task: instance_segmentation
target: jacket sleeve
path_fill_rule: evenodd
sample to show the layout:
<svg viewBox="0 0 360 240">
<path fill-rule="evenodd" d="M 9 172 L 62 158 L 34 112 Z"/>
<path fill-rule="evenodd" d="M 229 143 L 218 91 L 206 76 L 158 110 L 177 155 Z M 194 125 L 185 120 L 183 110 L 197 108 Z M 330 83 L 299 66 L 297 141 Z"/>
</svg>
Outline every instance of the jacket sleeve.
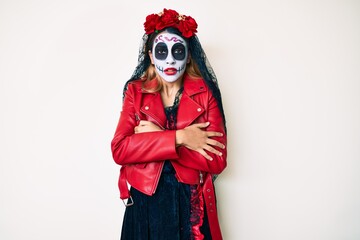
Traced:
<svg viewBox="0 0 360 240">
<path fill-rule="evenodd" d="M 208 153 L 213 159 L 212 161 L 208 160 L 198 152 L 189 149 L 183 146 L 178 147 L 178 152 L 179 156 L 178 163 L 184 166 L 202 171 L 207 172 L 214 174 L 218 174 L 222 172 L 225 168 L 227 164 L 226 160 L 227 154 L 227 150 L 226 146 L 227 140 L 223 119 L 215 99 L 209 91 L 207 114 L 204 121 L 209 121 L 210 125 L 206 129 L 206 131 L 214 131 L 223 133 L 223 137 L 213 137 L 212 139 L 219 141 L 225 145 L 225 149 L 217 149 L 222 152 L 222 156 L 217 155 L 209 152 Z"/>
<path fill-rule="evenodd" d="M 175 159 L 179 157 L 176 151 L 175 140 L 175 131 L 165 131 L 141 133 L 135 134 L 134 129 L 138 122 L 136 118 L 136 107 L 134 101 L 134 94 L 139 94 L 133 85 L 129 83 L 129 86 L 125 93 L 125 96 L 122 109 L 117 127 L 113 138 L 111 142 L 111 148 L 114 161 L 120 165 L 142 163 L 157 161 L 162 161 L 168 159 Z"/>
</svg>

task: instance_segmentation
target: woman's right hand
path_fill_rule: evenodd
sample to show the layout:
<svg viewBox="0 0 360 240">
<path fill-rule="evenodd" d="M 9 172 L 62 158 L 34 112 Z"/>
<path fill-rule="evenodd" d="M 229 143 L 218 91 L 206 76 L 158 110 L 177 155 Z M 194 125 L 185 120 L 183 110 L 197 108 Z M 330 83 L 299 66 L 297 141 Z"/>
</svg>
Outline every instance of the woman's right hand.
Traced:
<svg viewBox="0 0 360 240">
<path fill-rule="evenodd" d="M 183 129 L 176 131 L 176 142 L 177 146 L 183 145 L 187 148 L 198 152 L 204 156 L 204 157 L 210 161 L 214 159 L 206 151 L 222 156 L 222 152 L 217 150 L 215 147 L 222 149 L 224 149 L 225 145 L 218 141 L 211 138 L 214 137 L 220 137 L 224 135 L 219 132 L 202 130 L 210 125 L 209 121 L 205 123 L 199 123 L 193 124 Z"/>
</svg>

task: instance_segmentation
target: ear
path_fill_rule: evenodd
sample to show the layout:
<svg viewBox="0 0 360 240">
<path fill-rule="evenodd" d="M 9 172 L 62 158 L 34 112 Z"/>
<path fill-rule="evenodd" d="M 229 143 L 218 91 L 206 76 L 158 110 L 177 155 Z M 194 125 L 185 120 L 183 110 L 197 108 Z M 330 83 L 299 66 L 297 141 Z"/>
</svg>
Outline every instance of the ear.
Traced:
<svg viewBox="0 0 360 240">
<path fill-rule="evenodd" d="M 151 64 L 154 64 L 152 52 L 149 50 L 148 53 L 149 56 L 151 61 Z"/>
</svg>

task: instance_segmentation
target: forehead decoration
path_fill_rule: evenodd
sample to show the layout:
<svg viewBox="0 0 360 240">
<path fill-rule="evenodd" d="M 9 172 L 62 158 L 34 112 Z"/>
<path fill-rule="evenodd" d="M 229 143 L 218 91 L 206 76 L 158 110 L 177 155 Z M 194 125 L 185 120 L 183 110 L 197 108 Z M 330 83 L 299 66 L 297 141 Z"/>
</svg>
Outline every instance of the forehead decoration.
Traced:
<svg viewBox="0 0 360 240">
<path fill-rule="evenodd" d="M 196 21 L 192 17 L 180 14 L 174 10 L 164 8 L 163 12 L 156 14 L 151 14 L 147 16 L 145 21 L 144 26 L 145 31 L 148 35 L 154 32 L 158 32 L 165 28 L 169 27 L 173 27 L 179 30 L 184 38 L 189 38 L 194 36 L 197 31 L 197 25 Z"/>
<path fill-rule="evenodd" d="M 184 41 L 175 36 L 173 36 L 170 38 L 167 36 L 164 37 L 161 33 L 154 41 L 155 45 L 158 41 L 164 42 L 164 39 L 163 38 L 165 38 L 165 40 L 169 42 L 174 41 L 175 43 L 177 42 L 184 43 Z"/>
</svg>

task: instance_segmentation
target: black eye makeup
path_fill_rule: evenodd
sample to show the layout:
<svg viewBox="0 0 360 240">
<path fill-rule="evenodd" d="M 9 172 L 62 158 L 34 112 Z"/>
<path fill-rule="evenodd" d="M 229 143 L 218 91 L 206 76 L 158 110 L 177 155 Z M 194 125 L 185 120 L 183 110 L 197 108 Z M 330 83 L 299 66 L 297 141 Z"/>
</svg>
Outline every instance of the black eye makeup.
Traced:
<svg viewBox="0 0 360 240">
<path fill-rule="evenodd" d="M 172 54 L 174 58 L 174 59 L 179 60 L 184 60 L 185 58 L 186 53 L 185 51 L 185 47 L 184 45 L 180 43 L 175 43 L 177 44 L 174 44 L 171 50 Z"/>
<path fill-rule="evenodd" d="M 161 60 L 165 60 L 167 57 L 168 53 L 168 49 L 166 44 L 162 42 L 159 42 L 155 47 L 155 58 Z"/>
<path fill-rule="evenodd" d="M 171 51 L 171 53 L 175 60 L 184 60 L 186 55 L 186 49 L 184 44 L 180 43 L 176 43 L 172 46 Z M 156 59 L 161 60 L 165 60 L 168 56 L 169 52 L 168 47 L 164 42 L 159 42 L 155 47 L 154 51 L 155 57 Z"/>
</svg>

